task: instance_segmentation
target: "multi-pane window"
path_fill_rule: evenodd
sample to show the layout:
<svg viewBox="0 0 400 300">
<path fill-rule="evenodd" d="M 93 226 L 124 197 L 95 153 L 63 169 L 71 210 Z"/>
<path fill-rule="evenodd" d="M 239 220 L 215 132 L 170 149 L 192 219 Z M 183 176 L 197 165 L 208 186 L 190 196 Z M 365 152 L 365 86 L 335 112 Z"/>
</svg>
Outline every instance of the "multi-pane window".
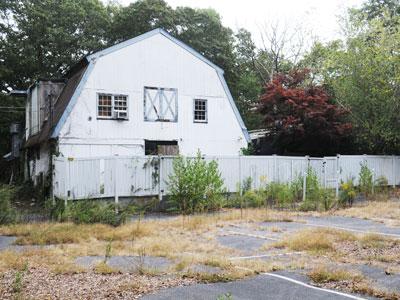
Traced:
<svg viewBox="0 0 400 300">
<path fill-rule="evenodd" d="M 128 101 L 126 95 L 117 95 L 103 94 L 98 94 L 98 118 L 119 119 L 127 119 L 128 115 Z"/>
<path fill-rule="evenodd" d="M 201 99 L 195 99 L 194 102 L 194 122 L 199 122 L 206 123 L 207 121 L 207 100 Z"/>
</svg>

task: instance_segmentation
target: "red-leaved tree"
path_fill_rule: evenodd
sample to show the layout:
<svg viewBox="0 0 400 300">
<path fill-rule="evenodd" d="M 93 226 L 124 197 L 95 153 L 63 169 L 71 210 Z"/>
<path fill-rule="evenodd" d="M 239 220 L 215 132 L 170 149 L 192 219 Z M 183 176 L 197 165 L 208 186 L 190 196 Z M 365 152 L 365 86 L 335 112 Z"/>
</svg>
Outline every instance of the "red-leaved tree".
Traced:
<svg viewBox="0 0 400 300">
<path fill-rule="evenodd" d="M 268 134 L 269 140 L 272 144 L 274 151 L 278 154 L 291 154 L 328 155 L 337 153 L 342 149 L 346 149 L 349 139 L 348 139 L 352 126 L 346 119 L 348 111 L 334 104 L 327 93 L 324 88 L 313 83 L 310 77 L 310 71 L 305 69 L 291 71 L 289 74 L 277 74 L 272 81 L 266 85 L 265 90 L 260 99 L 259 111 L 264 117 L 264 122 L 270 133 Z"/>
</svg>

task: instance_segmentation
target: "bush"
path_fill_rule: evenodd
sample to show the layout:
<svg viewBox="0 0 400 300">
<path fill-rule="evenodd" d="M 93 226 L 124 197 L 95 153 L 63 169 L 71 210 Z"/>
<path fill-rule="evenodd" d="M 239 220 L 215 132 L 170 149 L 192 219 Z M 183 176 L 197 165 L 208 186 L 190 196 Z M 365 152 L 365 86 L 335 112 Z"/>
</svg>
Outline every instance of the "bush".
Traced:
<svg viewBox="0 0 400 300">
<path fill-rule="evenodd" d="M 4 185 L 0 185 L 0 224 L 8 224 L 13 223 L 16 221 L 16 217 L 17 215 L 15 209 L 11 206 L 11 202 L 14 196 L 14 190 L 12 187 Z"/>
<path fill-rule="evenodd" d="M 218 169 L 218 165 L 216 161 L 212 161 L 208 163 L 202 158 L 199 152 L 195 158 L 189 158 L 179 157 L 174 160 L 173 165 L 173 174 L 169 175 L 168 185 L 170 192 L 169 202 L 173 209 L 185 214 L 216 210 L 222 207 L 224 189 L 223 186 L 223 180 Z"/>
<path fill-rule="evenodd" d="M 79 201 L 72 203 L 67 206 L 67 213 L 68 218 L 76 224 L 82 224 L 101 223 L 110 225 L 114 226 L 118 226 L 125 223 L 127 217 L 126 212 L 116 213 L 116 208 L 115 204 L 106 204 L 100 203 L 94 200 L 79 200 Z"/>
<path fill-rule="evenodd" d="M 291 189 L 290 184 L 286 184 L 274 182 L 270 182 L 272 183 L 268 184 L 265 191 L 268 202 L 278 207 L 283 208 L 288 208 L 293 206 L 294 204 L 294 196 Z"/>
<path fill-rule="evenodd" d="M 63 200 L 57 198 L 54 204 L 51 200 L 47 200 L 45 204 L 47 213 L 52 221 L 57 221 L 62 222 L 67 221 L 71 221 L 77 224 L 85 224 L 100 223 L 114 226 L 118 226 L 124 223 L 129 212 L 129 208 L 121 210 L 117 214 L 116 210 L 117 206 L 113 203 L 106 204 L 98 201 L 100 200 L 80 200 L 68 203 L 66 208 Z"/>
<path fill-rule="evenodd" d="M 375 181 L 374 183 L 375 191 L 379 193 L 386 194 L 388 193 L 388 185 L 389 187 L 388 179 L 384 176 L 379 176 Z"/>
<path fill-rule="evenodd" d="M 54 204 L 52 200 L 53 199 L 48 198 L 45 202 L 45 210 L 51 221 L 56 221 L 61 222 L 66 221 L 68 217 L 66 208 L 64 202 L 64 200 L 56 198 Z"/>
<path fill-rule="evenodd" d="M 260 207 L 264 205 L 265 199 L 264 193 L 260 192 L 261 191 L 247 190 L 242 197 L 242 202 L 245 208 L 246 207 Z"/>
<path fill-rule="evenodd" d="M 373 187 L 373 174 L 371 170 L 368 167 L 366 162 L 362 163 L 361 162 L 361 167 L 359 175 L 359 189 L 361 193 L 362 193 L 367 197 L 372 193 Z"/>
<path fill-rule="evenodd" d="M 356 195 L 355 187 L 354 186 L 353 179 L 349 179 L 345 182 L 341 183 L 339 195 L 339 204 L 342 206 L 352 206 L 354 199 Z"/>
<path fill-rule="evenodd" d="M 310 166 L 307 171 L 306 180 L 306 199 L 300 205 L 299 209 L 303 211 L 316 210 L 328 210 L 333 207 L 334 201 L 334 196 L 333 192 L 321 186 L 318 180 L 318 178 L 314 170 Z"/>
</svg>

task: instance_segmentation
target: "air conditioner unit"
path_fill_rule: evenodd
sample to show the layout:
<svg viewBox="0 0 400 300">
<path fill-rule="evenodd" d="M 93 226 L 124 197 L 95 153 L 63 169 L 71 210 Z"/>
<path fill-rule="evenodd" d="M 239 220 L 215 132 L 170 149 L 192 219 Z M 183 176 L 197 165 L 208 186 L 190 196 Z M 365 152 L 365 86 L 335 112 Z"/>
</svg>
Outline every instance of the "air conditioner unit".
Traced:
<svg viewBox="0 0 400 300">
<path fill-rule="evenodd" d="M 115 114 L 115 118 L 118 120 L 126 120 L 128 119 L 128 115 L 126 111 L 116 111 Z"/>
</svg>

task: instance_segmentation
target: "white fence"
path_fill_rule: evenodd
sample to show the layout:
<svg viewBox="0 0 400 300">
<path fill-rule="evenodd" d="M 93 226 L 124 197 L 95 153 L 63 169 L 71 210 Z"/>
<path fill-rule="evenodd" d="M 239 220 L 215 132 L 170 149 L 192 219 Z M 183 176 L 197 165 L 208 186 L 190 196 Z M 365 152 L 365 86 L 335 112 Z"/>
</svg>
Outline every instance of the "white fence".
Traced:
<svg viewBox="0 0 400 300">
<path fill-rule="evenodd" d="M 151 156 L 131 157 L 113 156 L 115 157 L 75 158 L 54 157 L 53 190 L 54 196 L 64 199 L 107 198 L 113 197 L 117 202 L 119 197 L 152 196 L 157 196 L 161 199 L 163 195 L 168 195 L 168 177 L 172 172 L 173 156 Z M 274 156 L 227 156 L 203 157 L 207 161 L 216 160 L 228 191 L 235 192 L 238 184 L 248 177 L 252 177 L 252 186 L 256 189 L 271 182 L 290 182 L 306 172 L 308 167 L 312 167 L 316 173 L 321 184 L 326 187 L 338 189 L 341 180 L 354 178 L 356 185 L 362 162 L 366 164 L 373 172 L 375 178 L 383 176 L 387 179 L 389 185 L 400 185 L 400 156 L 349 156 L 345 155 L 341 156 L 319 158 Z"/>
</svg>

